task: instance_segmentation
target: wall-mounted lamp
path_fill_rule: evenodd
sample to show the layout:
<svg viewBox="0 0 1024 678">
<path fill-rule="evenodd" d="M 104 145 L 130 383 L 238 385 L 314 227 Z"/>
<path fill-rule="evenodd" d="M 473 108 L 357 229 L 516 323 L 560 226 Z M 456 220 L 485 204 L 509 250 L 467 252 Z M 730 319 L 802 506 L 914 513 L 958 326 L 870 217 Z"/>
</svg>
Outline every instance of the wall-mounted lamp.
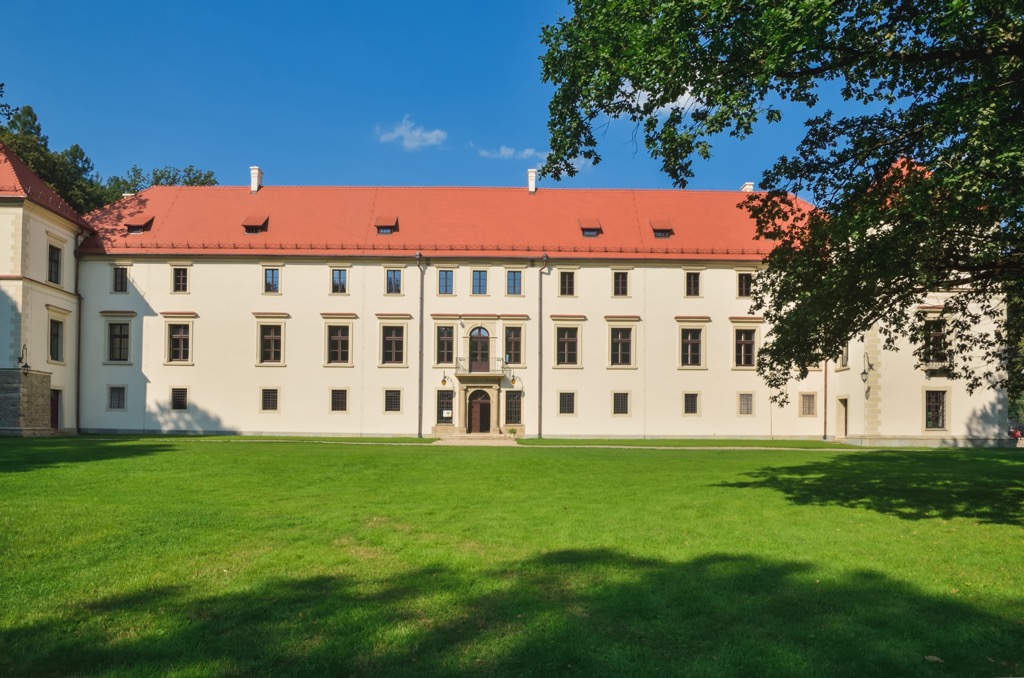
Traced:
<svg viewBox="0 0 1024 678">
<path fill-rule="evenodd" d="M 441 383 L 442 386 L 446 386 L 448 382 L 447 375 L 446 377 L 446 372 L 443 372 Z"/>
<path fill-rule="evenodd" d="M 27 345 L 23 344 L 21 354 L 18 360 L 23 376 L 27 376 L 31 369 L 27 361 Z"/>
<path fill-rule="evenodd" d="M 867 354 L 865 353 L 863 356 L 863 369 L 860 375 L 862 382 L 866 384 L 868 380 L 870 370 L 872 366 L 869 361 Z"/>
</svg>

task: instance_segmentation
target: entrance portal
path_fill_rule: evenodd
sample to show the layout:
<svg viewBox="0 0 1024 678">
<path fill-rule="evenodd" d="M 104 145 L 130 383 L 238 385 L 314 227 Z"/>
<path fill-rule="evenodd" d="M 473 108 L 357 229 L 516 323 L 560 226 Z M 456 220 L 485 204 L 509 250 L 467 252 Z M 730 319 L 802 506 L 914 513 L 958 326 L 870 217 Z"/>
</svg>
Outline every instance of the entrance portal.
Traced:
<svg viewBox="0 0 1024 678">
<path fill-rule="evenodd" d="M 467 431 L 469 433 L 490 433 L 491 406 L 490 395 L 486 391 L 480 390 L 476 390 L 471 393 L 469 397 L 469 413 Z"/>
</svg>

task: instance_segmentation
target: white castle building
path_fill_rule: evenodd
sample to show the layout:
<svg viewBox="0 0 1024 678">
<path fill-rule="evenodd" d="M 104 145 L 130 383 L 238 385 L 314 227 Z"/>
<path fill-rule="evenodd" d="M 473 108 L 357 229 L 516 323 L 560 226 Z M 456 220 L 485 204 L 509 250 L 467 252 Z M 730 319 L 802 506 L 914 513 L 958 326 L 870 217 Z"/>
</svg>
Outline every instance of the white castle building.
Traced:
<svg viewBox="0 0 1024 678">
<path fill-rule="evenodd" d="M 765 328 L 762 318 L 750 314 L 750 284 L 769 246 L 753 240 L 754 224 L 739 205 L 744 191 L 537 190 L 533 174 L 525 188 L 274 187 L 262 185 L 262 172 L 252 167 L 249 187 L 154 187 L 81 218 L 0 144 L 0 431 L 18 434 L 60 431 L 405 436 L 494 433 L 533 437 L 621 437 L 830 438 L 866 444 L 992 444 L 1006 439 L 1006 394 L 991 389 L 970 394 L 941 370 L 919 369 L 909 347 L 886 352 L 873 332 L 790 388 L 790 404 L 777 408 L 753 368 Z"/>
</svg>

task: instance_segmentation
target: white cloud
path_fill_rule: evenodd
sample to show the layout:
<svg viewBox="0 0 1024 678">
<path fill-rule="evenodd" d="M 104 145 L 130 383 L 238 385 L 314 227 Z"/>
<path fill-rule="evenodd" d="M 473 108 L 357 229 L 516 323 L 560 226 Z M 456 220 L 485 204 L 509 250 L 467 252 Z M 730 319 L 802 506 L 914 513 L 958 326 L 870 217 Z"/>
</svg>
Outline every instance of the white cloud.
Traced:
<svg viewBox="0 0 1024 678">
<path fill-rule="evenodd" d="M 447 139 L 447 132 L 441 129 L 427 130 L 421 126 L 417 126 L 411 120 L 408 114 L 390 131 L 383 131 L 378 127 L 378 140 L 383 143 L 401 140 L 403 149 L 409 151 L 419 150 L 425 147 L 440 145 Z"/>
<path fill-rule="evenodd" d="M 654 110 L 654 114 L 659 117 L 666 115 L 673 109 L 677 108 L 685 110 L 702 107 L 699 101 L 692 94 L 687 93 L 679 97 L 675 100 L 669 103 L 658 107 Z M 631 82 L 625 80 L 623 95 L 627 100 L 631 100 L 634 105 L 641 107 L 649 101 L 651 94 L 643 90 L 638 90 L 634 88 Z"/>
<path fill-rule="evenodd" d="M 495 159 L 535 159 L 543 162 L 547 156 L 547 151 L 542 151 L 532 148 L 527 148 L 520 150 L 508 146 L 502 145 L 495 151 L 484 149 L 479 149 L 479 155 L 484 158 Z"/>
</svg>

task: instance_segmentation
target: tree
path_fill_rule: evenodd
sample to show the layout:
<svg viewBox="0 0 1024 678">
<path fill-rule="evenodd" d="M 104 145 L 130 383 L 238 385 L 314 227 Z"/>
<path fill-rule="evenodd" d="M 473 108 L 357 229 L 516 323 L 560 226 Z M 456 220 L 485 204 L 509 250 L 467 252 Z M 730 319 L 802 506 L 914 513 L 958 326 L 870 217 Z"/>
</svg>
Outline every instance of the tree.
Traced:
<svg viewBox="0 0 1024 678">
<path fill-rule="evenodd" d="M 716 135 L 747 137 L 801 104 L 811 109 L 802 143 L 763 174 L 760 189 L 743 203 L 755 219 L 758 237 L 775 243 L 756 282 L 754 308 L 772 325 L 757 366 L 768 384 L 779 389 L 869 329 L 877 326 L 891 349 L 900 337 L 909 337 L 924 358 L 926 317 L 914 311 L 928 291 L 948 292 L 942 316 L 950 332 L 955 376 L 966 379 L 969 387 L 1006 383 L 1006 375 L 1020 376 L 1024 364 L 1019 351 L 1006 350 L 1024 336 L 1019 315 L 1005 315 L 1002 299 L 1024 299 L 1024 7 L 1019 0 L 775 0 L 572 0 L 573 16 L 544 29 L 543 79 L 557 87 L 550 104 L 551 155 L 541 173 L 557 178 L 574 175 L 576 158 L 600 162 L 594 128 L 607 117 L 628 119 L 642 129 L 644 144 L 679 187 L 693 176 L 693 159 L 710 157 Z M 856 113 L 840 115 L 819 106 L 824 87 L 835 87 Z"/>
<path fill-rule="evenodd" d="M 213 172 L 200 170 L 191 164 L 182 169 L 170 166 L 155 168 L 148 173 L 140 169 L 137 165 L 133 165 L 124 176 L 112 176 L 107 183 L 108 190 L 118 197 L 125 193 L 136 193 L 152 186 L 212 186 L 218 183 Z"/>
</svg>

